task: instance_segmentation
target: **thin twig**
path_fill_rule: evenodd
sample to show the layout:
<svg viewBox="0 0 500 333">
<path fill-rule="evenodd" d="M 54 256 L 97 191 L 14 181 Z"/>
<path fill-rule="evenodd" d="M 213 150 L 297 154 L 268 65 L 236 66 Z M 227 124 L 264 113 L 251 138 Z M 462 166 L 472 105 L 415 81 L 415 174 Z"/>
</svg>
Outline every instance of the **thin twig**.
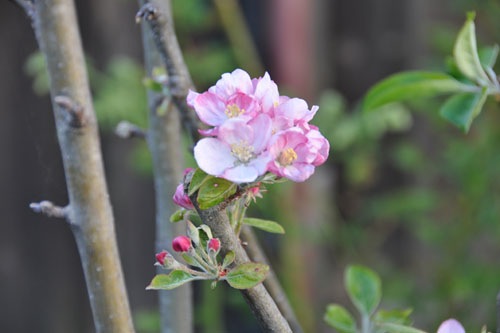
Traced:
<svg viewBox="0 0 500 333">
<path fill-rule="evenodd" d="M 180 113 L 182 122 L 185 129 L 192 139 L 193 143 L 197 142 L 200 138 L 198 131 L 200 127 L 199 121 L 192 110 L 187 106 L 186 99 L 189 89 L 194 89 L 193 83 L 183 59 L 182 54 L 175 32 L 171 10 L 170 1 L 149 0 L 141 1 L 142 5 L 136 16 L 136 21 L 140 22 L 143 20 L 147 22 L 152 34 L 152 38 L 162 60 L 169 77 L 168 82 L 168 87 L 173 101 Z"/>
<path fill-rule="evenodd" d="M 203 223 L 207 224 L 211 229 L 214 236 L 220 239 L 222 246 L 221 253 L 223 257 L 229 251 L 233 251 L 235 255 L 234 265 L 239 265 L 250 261 L 249 257 L 241 245 L 239 240 L 236 236 L 228 218 L 226 211 L 218 206 L 213 207 L 202 211 L 197 204 L 196 198 L 197 192 L 191 198 L 191 199 Z M 250 289 L 241 290 L 242 295 L 249 305 L 254 315 L 265 332 L 292 332 L 291 328 L 286 320 L 283 316 L 275 302 L 262 283 Z"/>
<path fill-rule="evenodd" d="M 280 283 L 274 271 L 270 265 L 269 260 L 262 249 L 256 236 L 250 226 L 244 226 L 241 231 L 241 240 L 246 244 L 245 248 L 251 260 L 255 262 L 260 262 L 268 265 L 271 267 L 268 276 L 264 281 L 264 285 L 278 306 L 281 312 L 290 325 L 294 333 L 299 333 L 303 332 L 302 328 L 296 317 L 296 316 Z"/>
<path fill-rule="evenodd" d="M 127 121 L 122 121 L 120 122 L 119 122 L 115 129 L 115 134 L 119 137 L 123 139 L 138 138 L 145 139 L 146 135 L 145 131 L 136 125 L 133 124 Z"/>
</svg>

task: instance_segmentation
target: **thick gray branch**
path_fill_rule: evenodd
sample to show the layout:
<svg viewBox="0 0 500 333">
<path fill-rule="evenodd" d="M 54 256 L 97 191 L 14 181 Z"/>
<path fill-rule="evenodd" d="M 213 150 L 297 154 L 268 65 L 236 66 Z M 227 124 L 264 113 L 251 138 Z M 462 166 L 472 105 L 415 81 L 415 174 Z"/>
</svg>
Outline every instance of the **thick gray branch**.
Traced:
<svg viewBox="0 0 500 333">
<path fill-rule="evenodd" d="M 69 205 L 64 210 L 64 214 L 68 219 L 78 246 L 97 332 L 134 332 L 116 241 L 113 216 L 106 186 L 95 116 L 91 99 L 74 5 L 71 0 L 46 0 L 37 2 L 18 1 L 28 11 L 41 49 L 45 56 L 49 75 L 51 92 L 58 139 L 60 145 L 69 197 Z M 46 205 L 40 204 L 34 208 L 41 210 L 48 209 Z M 58 209 L 52 208 L 51 211 L 58 215 Z"/>
<path fill-rule="evenodd" d="M 149 117 L 149 129 L 147 135 L 147 139 L 153 162 L 156 205 L 156 243 L 155 247 L 157 252 L 169 247 L 173 238 L 186 232 L 184 224 L 180 223 L 172 224 L 169 220 L 176 208 L 172 200 L 173 195 L 177 186 L 182 179 L 184 166 L 182 144 L 182 129 L 179 114 L 172 100 L 172 96 L 164 96 L 148 91 L 148 100 L 150 108 Z M 159 301 L 161 324 L 161 332 L 166 333 L 189 333 L 193 331 L 192 287 L 190 283 L 173 290 L 159 292 Z M 154 67 L 163 67 L 165 60 L 165 54 L 160 54 L 155 44 L 154 38 L 159 38 L 147 27 L 143 26 L 143 40 L 146 71 L 150 76 Z M 160 113 L 156 110 L 165 97 L 167 99 L 168 105 L 166 112 Z M 169 72 L 167 80 L 168 86 L 173 86 L 172 77 Z"/>
</svg>

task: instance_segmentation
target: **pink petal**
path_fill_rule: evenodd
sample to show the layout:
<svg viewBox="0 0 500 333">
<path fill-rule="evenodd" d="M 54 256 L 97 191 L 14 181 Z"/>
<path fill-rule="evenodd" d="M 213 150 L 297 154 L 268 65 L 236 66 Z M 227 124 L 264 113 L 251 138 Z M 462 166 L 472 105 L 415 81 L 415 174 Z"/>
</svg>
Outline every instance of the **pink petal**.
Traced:
<svg viewBox="0 0 500 333">
<path fill-rule="evenodd" d="M 215 138 L 204 138 L 199 141 L 194 148 L 194 157 L 199 167 L 208 174 L 216 176 L 219 176 L 227 169 L 234 166 L 235 158 L 232 156 L 230 146 Z"/>
<path fill-rule="evenodd" d="M 276 105 L 274 104 L 279 102 L 279 95 L 278 88 L 275 82 L 271 80 L 270 75 L 266 72 L 263 78 L 258 79 L 255 85 L 255 89 L 254 96 L 262 103 L 263 112 L 268 112 Z"/>
<path fill-rule="evenodd" d="M 231 73 L 226 73 L 222 75 L 221 79 L 216 83 L 215 87 L 209 89 L 215 93 L 219 96 L 225 99 L 229 99 L 232 95 L 238 92 L 242 92 L 250 95 L 253 91 L 253 87 L 251 79 L 249 75 L 244 71 L 240 69 L 236 69 Z"/>
<path fill-rule="evenodd" d="M 465 330 L 461 324 L 456 320 L 452 318 L 445 321 L 439 326 L 437 333 L 465 333 Z"/>
<path fill-rule="evenodd" d="M 204 94 L 199 94 L 195 97 L 191 96 L 191 100 L 190 101 L 192 106 L 195 110 L 198 116 L 203 123 L 213 126 L 217 126 L 223 123 L 227 119 L 227 115 L 225 113 L 226 106 L 224 102 L 216 95 L 209 92 L 202 93 Z"/>
</svg>

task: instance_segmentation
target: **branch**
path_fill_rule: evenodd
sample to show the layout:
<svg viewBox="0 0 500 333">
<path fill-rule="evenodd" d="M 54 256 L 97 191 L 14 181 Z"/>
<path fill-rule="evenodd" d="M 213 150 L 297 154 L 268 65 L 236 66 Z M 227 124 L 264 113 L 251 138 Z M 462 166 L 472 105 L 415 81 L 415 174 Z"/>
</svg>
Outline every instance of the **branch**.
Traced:
<svg viewBox="0 0 500 333">
<path fill-rule="evenodd" d="M 64 207 L 57 206 L 52 203 L 53 202 L 47 201 L 42 201 L 38 203 L 30 203 L 29 207 L 36 213 L 44 214 L 45 215 L 49 217 L 63 218 L 67 218 L 67 212 L 69 208 L 68 206 Z"/>
<path fill-rule="evenodd" d="M 271 296 L 275 301 L 279 309 L 290 325 L 294 333 L 302 333 L 303 331 L 289 302 L 285 292 L 282 287 L 274 271 L 270 265 L 267 257 L 262 249 L 256 236 L 252 229 L 248 226 L 244 226 L 241 231 L 241 238 L 244 243 L 246 243 L 245 249 L 252 261 L 264 263 L 271 267 L 268 277 L 263 281 L 264 285 L 269 292 Z"/>
<path fill-rule="evenodd" d="M 168 76 L 168 87 L 171 93 L 172 100 L 180 112 L 183 125 L 192 139 L 193 143 L 197 142 L 200 138 L 198 131 L 200 127 L 200 123 L 194 113 L 188 106 L 186 102 L 186 97 L 189 90 L 195 88 L 183 59 L 182 54 L 175 32 L 171 10 L 170 1 L 166 0 L 162 1 L 158 0 L 142 0 L 142 5 L 136 16 L 136 21 L 139 22 L 143 21 L 147 22 L 151 32 L 153 42 L 166 69 Z"/>
<path fill-rule="evenodd" d="M 222 246 L 221 252 L 223 257 L 229 251 L 233 251 L 235 255 L 234 265 L 238 265 L 251 261 L 234 232 L 230 224 L 226 211 L 219 206 L 216 206 L 202 211 L 198 206 L 195 193 L 190 199 L 193 203 L 203 223 L 207 224 L 211 229 L 214 236 L 220 239 Z M 243 296 L 249 305 L 254 315 L 257 319 L 265 332 L 292 332 L 288 323 L 282 315 L 275 302 L 262 283 L 253 288 L 241 290 Z"/>
<path fill-rule="evenodd" d="M 181 124 L 179 115 L 187 114 L 188 110 L 176 111 L 172 100 L 173 96 L 165 96 L 148 90 L 149 118 L 149 129 L 147 135 L 147 142 L 152 156 L 156 205 L 156 243 L 155 248 L 158 253 L 165 248 L 165 244 L 170 244 L 175 236 L 185 233 L 185 225 L 180 223 L 170 223 L 169 218 L 177 209 L 172 200 L 173 195 L 177 186 L 183 175 L 184 159 L 183 160 Z M 173 290 L 159 292 L 159 309 L 161 321 L 161 331 L 165 333 L 170 332 L 188 333 L 193 331 L 192 284 L 186 284 Z M 150 76 L 154 68 L 161 66 L 166 60 L 165 52 L 161 54 L 155 44 L 156 33 L 152 33 L 148 27 L 142 24 L 143 45 L 146 71 Z M 160 15 L 159 11 L 151 9 L 147 11 L 143 8 L 149 7 L 146 2 L 139 12 L 143 11 L 140 17 Z M 168 106 L 166 112 L 156 112 L 159 106 L 165 98 Z M 168 86 L 174 85 L 171 81 L 174 76 L 169 74 L 167 81 Z M 168 66 L 172 67 L 170 61 Z"/>
<path fill-rule="evenodd" d="M 95 116 L 90 94 L 82 47 L 77 26 L 77 20 L 73 0 L 22 1 L 18 2 L 32 19 L 32 24 L 41 50 L 46 60 L 57 132 L 64 168 L 69 198 L 69 205 L 63 209 L 47 202 L 31 204 L 32 209 L 52 216 L 65 217 L 69 222 L 77 244 L 85 276 L 96 332 L 134 332 L 116 241 L 113 216 L 106 185 Z"/>
</svg>

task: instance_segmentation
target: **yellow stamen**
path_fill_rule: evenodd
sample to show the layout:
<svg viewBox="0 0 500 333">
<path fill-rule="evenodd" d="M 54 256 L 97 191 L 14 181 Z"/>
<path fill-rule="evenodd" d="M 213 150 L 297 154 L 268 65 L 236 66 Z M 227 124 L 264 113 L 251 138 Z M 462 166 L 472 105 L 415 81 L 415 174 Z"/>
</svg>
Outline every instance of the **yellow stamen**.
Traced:
<svg viewBox="0 0 500 333">
<path fill-rule="evenodd" d="M 278 163 L 283 166 L 287 166 L 292 164 L 297 158 L 298 157 L 296 153 L 293 149 L 294 148 L 288 148 L 281 152 L 281 153 L 279 157 L 278 158 Z"/>
<path fill-rule="evenodd" d="M 241 109 L 235 104 L 230 104 L 232 105 L 228 105 L 225 110 L 225 113 L 229 118 L 233 118 L 238 116 L 244 113 L 245 111 L 245 109 Z"/>
</svg>

